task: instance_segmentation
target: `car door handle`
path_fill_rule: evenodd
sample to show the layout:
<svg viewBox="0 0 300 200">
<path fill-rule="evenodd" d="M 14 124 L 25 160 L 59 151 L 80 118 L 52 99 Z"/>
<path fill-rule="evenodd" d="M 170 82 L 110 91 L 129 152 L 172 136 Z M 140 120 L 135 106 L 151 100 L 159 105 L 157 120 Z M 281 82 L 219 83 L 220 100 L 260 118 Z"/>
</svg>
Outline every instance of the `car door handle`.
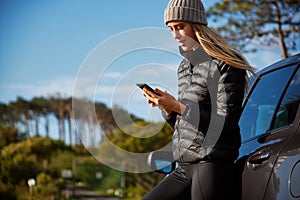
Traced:
<svg viewBox="0 0 300 200">
<path fill-rule="evenodd" d="M 260 152 L 253 155 L 249 158 L 248 163 L 253 164 L 260 164 L 265 161 L 269 159 L 271 155 L 272 152 L 270 151 L 263 151 L 265 152 Z"/>
</svg>

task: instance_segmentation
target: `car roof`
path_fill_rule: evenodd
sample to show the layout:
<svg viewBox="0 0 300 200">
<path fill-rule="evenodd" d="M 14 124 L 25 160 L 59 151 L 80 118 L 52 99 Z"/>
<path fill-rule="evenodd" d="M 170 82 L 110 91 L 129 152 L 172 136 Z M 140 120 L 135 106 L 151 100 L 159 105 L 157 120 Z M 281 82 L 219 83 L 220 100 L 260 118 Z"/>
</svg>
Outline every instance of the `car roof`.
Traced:
<svg viewBox="0 0 300 200">
<path fill-rule="evenodd" d="M 271 71 L 284 66 L 291 64 L 300 63 L 300 53 L 298 53 L 294 55 L 287 58 L 274 63 L 260 70 L 257 74 L 258 75 L 265 73 L 269 71 Z"/>
</svg>

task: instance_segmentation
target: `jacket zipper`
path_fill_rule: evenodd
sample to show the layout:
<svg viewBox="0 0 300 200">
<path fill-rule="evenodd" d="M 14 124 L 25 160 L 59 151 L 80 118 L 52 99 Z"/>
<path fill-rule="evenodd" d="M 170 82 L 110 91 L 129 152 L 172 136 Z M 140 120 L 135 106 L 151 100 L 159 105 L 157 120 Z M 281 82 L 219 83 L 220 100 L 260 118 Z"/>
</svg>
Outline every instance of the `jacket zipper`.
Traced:
<svg viewBox="0 0 300 200">
<path fill-rule="evenodd" d="M 178 145 L 177 149 L 178 147 L 179 161 L 182 163 L 184 163 L 183 157 L 181 153 L 181 145 L 180 140 L 181 142 L 181 137 L 179 129 L 177 127 L 178 141 Z M 181 119 L 179 116 L 178 123 L 179 124 Z"/>
</svg>

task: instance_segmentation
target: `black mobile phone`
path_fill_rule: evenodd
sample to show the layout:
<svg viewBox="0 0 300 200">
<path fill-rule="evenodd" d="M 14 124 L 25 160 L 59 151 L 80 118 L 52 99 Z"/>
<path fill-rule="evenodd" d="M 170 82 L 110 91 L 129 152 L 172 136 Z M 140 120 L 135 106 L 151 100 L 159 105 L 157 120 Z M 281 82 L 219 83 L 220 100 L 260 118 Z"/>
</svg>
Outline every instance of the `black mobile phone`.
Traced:
<svg viewBox="0 0 300 200">
<path fill-rule="evenodd" d="M 154 94 L 160 96 L 160 94 L 156 93 L 153 88 L 148 85 L 145 83 L 137 83 L 136 85 L 143 90 L 143 88 L 145 88 Z"/>
</svg>

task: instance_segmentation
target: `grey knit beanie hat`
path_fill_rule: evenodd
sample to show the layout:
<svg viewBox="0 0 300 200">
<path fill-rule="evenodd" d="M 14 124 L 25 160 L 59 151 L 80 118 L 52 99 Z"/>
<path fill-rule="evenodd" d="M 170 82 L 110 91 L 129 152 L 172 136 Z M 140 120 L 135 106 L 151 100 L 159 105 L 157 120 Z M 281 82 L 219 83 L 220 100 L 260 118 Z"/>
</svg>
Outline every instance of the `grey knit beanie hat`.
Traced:
<svg viewBox="0 0 300 200">
<path fill-rule="evenodd" d="M 202 4 L 201 0 L 170 0 L 165 10 L 164 15 L 164 20 L 165 24 L 166 24 L 171 21 L 184 21 L 206 25 L 208 25 L 206 18 L 206 16 L 203 4 Z"/>
</svg>

